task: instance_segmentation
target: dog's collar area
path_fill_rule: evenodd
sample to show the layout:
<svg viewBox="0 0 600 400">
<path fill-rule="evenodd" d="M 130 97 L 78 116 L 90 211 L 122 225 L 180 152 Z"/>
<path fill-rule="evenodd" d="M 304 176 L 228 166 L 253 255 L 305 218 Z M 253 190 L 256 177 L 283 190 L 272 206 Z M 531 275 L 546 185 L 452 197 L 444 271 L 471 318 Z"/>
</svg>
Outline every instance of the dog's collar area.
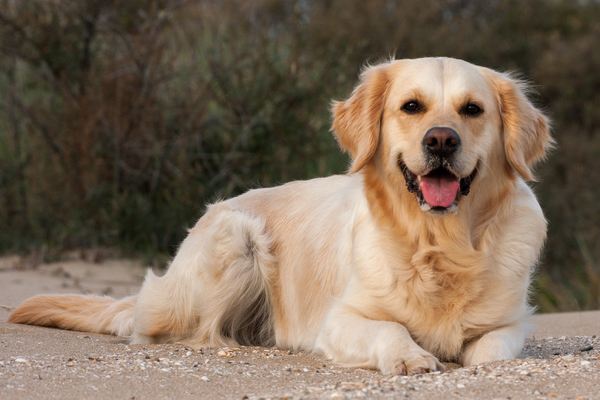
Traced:
<svg viewBox="0 0 600 400">
<path fill-rule="evenodd" d="M 450 199 L 451 203 L 450 205 L 446 199 L 445 205 L 429 204 L 425 198 L 420 181 L 424 178 L 410 171 L 401 158 L 398 162 L 399 167 L 402 172 L 405 179 L 405 183 L 408 191 L 415 194 L 421 210 L 435 214 L 442 215 L 448 212 L 455 214 L 458 210 L 458 201 L 461 196 L 465 196 L 469 194 L 471 185 L 478 171 L 477 166 L 469 176 L 463 178 L 458 178 L 453 173 L 443 166 L 436 168 L 428 173 L 425 177 L 434 178 L 438 178 L 450 182 L 456 181 L 458 184 L 458 189 L 453 199 Z"/>
</svg>

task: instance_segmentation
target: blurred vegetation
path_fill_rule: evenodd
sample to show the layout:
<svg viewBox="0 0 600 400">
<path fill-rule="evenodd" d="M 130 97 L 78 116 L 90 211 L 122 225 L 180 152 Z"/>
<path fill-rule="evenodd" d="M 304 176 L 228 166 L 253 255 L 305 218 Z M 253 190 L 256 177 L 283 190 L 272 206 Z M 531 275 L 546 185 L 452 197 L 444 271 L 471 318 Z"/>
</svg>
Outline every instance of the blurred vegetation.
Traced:
<svg viewBox="0 0 600 400">
<path fill-rule="evenodd" d="M 534 300 L 544 311 L 600 308 L 600 4 L 593 0 L 425 0 L 421 1 L 357 0 L 240 0 L 218 1 L 148 0 L 0 0 L 0 227 L 0 252 L 118 246 L 128 252 L 156 255 L 173 252 L 208 201 L 239 194 L 249 188 L 343 172 L 348 163 L 330 134 L 329 101 L 348 97 L 362 65 L 388 57 L 451 56 L 500 70 L 516 70 L 539 85 L 540 103 L 552 117 L 559 148 L 540 170 L 541 183 L 534 185 L 550 223 L 546 256 L 540 268 Z"/>
</svg>

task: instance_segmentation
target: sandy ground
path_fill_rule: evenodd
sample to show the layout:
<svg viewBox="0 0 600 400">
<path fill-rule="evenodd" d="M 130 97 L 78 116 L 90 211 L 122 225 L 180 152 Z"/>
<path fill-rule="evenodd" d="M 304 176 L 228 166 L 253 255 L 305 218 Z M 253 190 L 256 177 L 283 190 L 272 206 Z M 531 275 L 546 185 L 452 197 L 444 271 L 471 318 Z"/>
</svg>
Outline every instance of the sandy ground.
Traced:
<svg viewBox="0 0 600 400">
<path fill-rule="evenodd" d="M 0 261 L 0 399 L 50 398 L 71 399 L 159 399 L 166 398 L 239 399 L 281 398 L 290 399 L 401 398 L 422 399 L 600 399 L 600 338 L 600 311 L 539 315 L 534 318 L 535 325 L 520 359 L 490 363 L 476 367 L 462 368 L 454 364 L 446 364 L 449 372 L 403 377 L 384 375 L 372 370 L 342 368 L 311 354 L 253 347 L 206 349 L 195 351 L 180 345 L 129 345 L 126 338 L 10 324 L 5 322 L 12 307 L 32 295 L 44 293 L 102 293 L 120 297 L 137 293 L 145 272 L 139 262 L 122 260 L 105 261 L 98 264 L 77 259 L 38 266 L 31 270 L 17 257 L 2 257 Z"/>
</svg>

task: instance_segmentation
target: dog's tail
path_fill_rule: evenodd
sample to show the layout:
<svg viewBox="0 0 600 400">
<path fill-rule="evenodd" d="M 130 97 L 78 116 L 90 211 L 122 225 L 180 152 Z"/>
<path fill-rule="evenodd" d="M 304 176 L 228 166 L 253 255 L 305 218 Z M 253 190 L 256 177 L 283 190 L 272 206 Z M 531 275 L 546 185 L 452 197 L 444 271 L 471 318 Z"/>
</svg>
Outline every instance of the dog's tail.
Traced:
<svg viewBox="0 0 600 400">
<path fill-rule="evenodd" d="M 7 322 L 52 327 L 71 330 L 111 334 L 122 336 L 128 336 L 132 334 L 133 328 L 133 313 L 136 300 L 136 296 L 127 297 L 120 300 L 116 300 L 106 296 L 84 295 L 40 295 L 28 299 L 18 306 L 9 317 Z"/>
</svg>

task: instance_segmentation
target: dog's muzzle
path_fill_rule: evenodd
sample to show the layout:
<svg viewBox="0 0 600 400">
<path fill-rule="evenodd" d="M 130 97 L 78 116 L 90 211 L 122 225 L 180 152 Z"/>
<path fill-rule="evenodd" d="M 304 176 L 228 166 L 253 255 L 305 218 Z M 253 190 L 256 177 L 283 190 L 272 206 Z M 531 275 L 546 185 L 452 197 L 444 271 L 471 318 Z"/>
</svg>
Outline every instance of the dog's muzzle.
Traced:
<svg viewBox="0 0 600 400">
<path fill-rule="evenodd" d="M 436 127 L 430 129 L 426 134 L 423 140 L 423 149 L 428 161 L 429 173 L 422 175 L 418 175 L 409 170 L 400 157 L 398 162 L 405 179 L 408 191 L 415 194 L 422 210 L 443 213 L 447 211 L 456 212 L 459 197 L 468 195 L 470 186 L 477 173 L 477 166 L 468 177 L 461 178 L 454 171 L 452 164 L 461 147 L 461 138 L 453 129 Z"/>
</svg>

